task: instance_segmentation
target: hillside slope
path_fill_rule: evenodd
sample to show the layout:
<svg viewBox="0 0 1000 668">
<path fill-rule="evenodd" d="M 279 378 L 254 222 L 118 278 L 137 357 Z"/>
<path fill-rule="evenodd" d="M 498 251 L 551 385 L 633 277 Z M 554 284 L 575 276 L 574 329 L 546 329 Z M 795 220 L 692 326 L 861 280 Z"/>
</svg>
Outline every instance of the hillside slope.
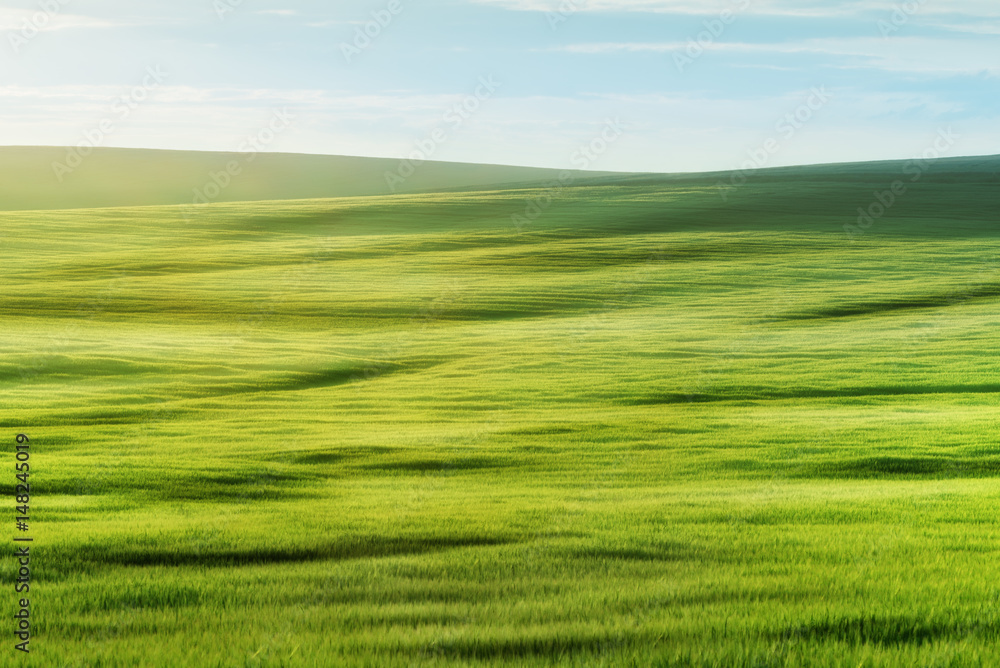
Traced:
<svg viewBox="0 0 1000 668">
<path fill-rule="evenodd" d="M 271 153 L 229 153 L 107 148 L 95 149 L 77 162 L 67 158 L 69 150 L 63 147 L 0 147 L 0 210 L 39 210 L 183 204 L 189 203 L 282 200 L 366 196 L 435 191 L 526 182 L 535 184 L 556 179 L 562 170 L 443 162 L 429 162 L 416 166 L 411 176 L 398 159 Z M 601 173 L 574 172 L 575 176 L 595 177 Z M 387 180 L 387 172 L 396 176 Z"/>
<path fill-rule="evenodd" d="M 806 184 L 843 194 L 868 189 L 874 186 L 889 188 L 896 179 L 905 184 L 1000 184 L 1000 156 L 961 157 L 930 161 L 905 160 L 773 168 L 744 173 L 738 171 L 670 174 L 594 172 L 431 161 L 418 166 L 404 179 L 408 166 L 396 159 L 273 153 L 251 154 L 106 148 L 96 149 L 70 171 L 65 147 L 0 147 L 0 211 L 69 209 L 235 202 L 296 200 L 471 190 L 526 189 L 555 185 L 558 192 L 569 186 L 674 187 L 711 187 L 724 204 L 741 190 L 773 187 L 784 193 Z"/>
<path fill-rule="evenodd" d="M 844 233 L 863 207 L 904 177 L 905 164 L 805 168 L 759 174 L 722 196 L 712 175 L 620 179 L 609 185 L 334 199 L 3 213 L 0 368 L 7 462 L 14 462 L 15 433 L 31 434 L 32 531 L 41 546 L 37 665 L 249 665 L 506 666 L 878 667 L 1000 665 L 996 510 L 1000 459 L 996 430 L 1000 377 L 1000 202 L 994 158 L 934 163 L 860 236 Z"/>
</svg>

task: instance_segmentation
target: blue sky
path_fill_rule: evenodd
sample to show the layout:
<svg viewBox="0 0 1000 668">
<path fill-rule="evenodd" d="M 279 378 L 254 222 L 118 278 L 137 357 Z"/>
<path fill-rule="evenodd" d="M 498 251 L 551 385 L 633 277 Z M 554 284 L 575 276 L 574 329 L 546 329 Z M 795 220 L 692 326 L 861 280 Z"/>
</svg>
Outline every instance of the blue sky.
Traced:
<svg viewBox="0 0 1000 668">
<path fill-rule="evenodd" d="M 752 158 L 763 166 L 915 157 L 924 153 L 945 128 L 958 137 L 950 155 L 1000 154 L 1000 3 L 995 0 L 911 0 L 907 2 L 776 0 L 289 0 L 7 0 L 0 2 L 0 145 L 96 145 L 234 151 L 267 128 L 277 112 L 295 119 L 278 133 L 264 133 L 266 150 L 405 158 L 420 146 L 432 147 L 434 159 L 564 167 L 614 119 L 625 131 L 589 166 L 595 170 L 684 171 L 739 168 Z M 373 38 L 357 38 L 367 28 Z"/>
</svg>

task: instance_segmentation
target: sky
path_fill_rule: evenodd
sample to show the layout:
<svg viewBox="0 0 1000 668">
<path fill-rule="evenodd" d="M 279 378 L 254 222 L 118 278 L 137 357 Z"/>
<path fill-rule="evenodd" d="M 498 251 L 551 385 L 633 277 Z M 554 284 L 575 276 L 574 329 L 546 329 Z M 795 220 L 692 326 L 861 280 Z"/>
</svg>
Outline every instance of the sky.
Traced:
<svg viewBox="0 0 1000 668">
<path fill-rule="evenodd" d="M 1000 3 L 996 0 L 907 0 L 902 2 L 797 0 L 259 0 L 0 0 L 0 145 L 85 145 L 225 151 L 245 150 L 250 141 L 258 150 L 400 158 L 417 155 L 438 160 L 620 171 L 681 172 L 836 162 L 910 158 L 927 154 L 944 131 L 952 138 L 947 155 L 1000 154 Z"/>
</svg>

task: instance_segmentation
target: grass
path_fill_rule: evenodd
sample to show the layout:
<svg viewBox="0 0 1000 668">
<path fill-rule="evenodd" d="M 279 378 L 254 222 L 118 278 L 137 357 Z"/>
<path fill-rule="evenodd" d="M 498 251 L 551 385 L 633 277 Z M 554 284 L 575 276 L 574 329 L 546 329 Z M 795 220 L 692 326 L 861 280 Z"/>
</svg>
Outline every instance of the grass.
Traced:
<svg viewBox="0 0 1000 668">
<path fill-rule="evenodd" d="M 714 177 L 614 177 L 553 192 L 523 189 L 369 198 L 4 213 L 0 398 L 8 458 L 17 432 L 30 433 L 33 447 L 32 664 L 50 666 L 446 666 L 988 666 L 1000 663 L 1000 543 L 996 396 L 1000 388 L 1000 239 L 997 235 L 997 158 L 938 162 L 868 233 L 850 240 L 843 228 L 901 173 L 901 165 L 837 166 L 765 172 L 721 198 Z M 556 194 L 540 216 L 518 230 L 511 219 L 528 201 Z M 0 564 L 9 583 L 14 560 Z"/>
</svg>

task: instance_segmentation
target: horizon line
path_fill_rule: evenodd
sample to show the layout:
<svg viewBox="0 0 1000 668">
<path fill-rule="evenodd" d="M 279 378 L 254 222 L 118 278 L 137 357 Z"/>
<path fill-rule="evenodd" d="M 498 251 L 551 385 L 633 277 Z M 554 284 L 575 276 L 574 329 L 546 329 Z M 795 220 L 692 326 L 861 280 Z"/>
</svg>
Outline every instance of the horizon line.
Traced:
<svg viewBox="0 0 1000 668">
<path fill-rule="evenodd" d="M 438 160 L 424 160 L 421 164 L 431 164 L 500 167 L 576 173 L 590 173 L 595 175 L 648 176 L 691 176 L 721 174 L 732 174 L 750 171 L 758 172 L 785 169 L 831 166 L 866 165 L 923 160 L 930 162 L 942 162 L 976 158 L 1000 157 L 1000 153 L 945 156 L 929 159 L 913 156 L 866 160 L 850 160 L 830 162 L 812 162 L 770 166 L 758 166 L 751 170 L 741 167 L 688 171 L 673 171 L 667 172 L 645 171 L 598 170 L 505 163 Z M 94 151 L 119 151 L 210 154 L 221 155 L 243 155 L 248 152 L 195 149 L 180 149 L 153 147 L 98 146 L 90 149 Z M 337 158 L 388 161 L 407 161 L 406 157 L 316 153 L 293 151 L 271 151 L 263 150 L 254 152 L 265 155 Z M 72 145 L 25 144 L 0 145 L 0 151 L 8 149 L 57 149 L 74 150 Z"/>
</svg>

